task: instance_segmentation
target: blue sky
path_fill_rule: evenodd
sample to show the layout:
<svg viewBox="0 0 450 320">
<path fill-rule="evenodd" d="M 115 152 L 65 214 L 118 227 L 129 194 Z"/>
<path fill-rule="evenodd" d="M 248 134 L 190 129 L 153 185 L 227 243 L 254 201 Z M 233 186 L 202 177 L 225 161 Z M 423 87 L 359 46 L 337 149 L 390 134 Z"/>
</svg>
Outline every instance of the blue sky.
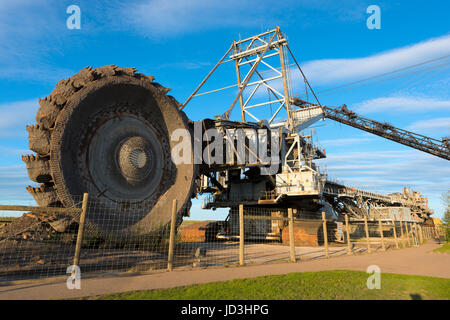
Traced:
<svg viewBox="0 0 450 320">
<path fill-rule="evenodd" d="M 127 68 L 135 65 L 141 73 L 154 75 L 157 81 L 170 88 L 173 96 L 183 102 L 228 48 L 234 39 L 244 38 L 279 25 L 288 38 L 290 46 L 323 105 L 338 106 L 344 104 L 365 116 L 439 139 L 450 134 L 449 57 L 399 73 L 401 77 L 344 90 L 324 91 L 344 84 L 441 57 L 450 55 L 450 23 L 448 17 L 450 6 L 446 1 L 279 1 L 275 6 L 273 1 L 161 0 L 101 1 L 1 0 L 0 8 L 0 202 L 31 199 L 24 187 L 30 183 L 19 155 L 29 153 L 25 125 L 33 123 L 38 106 L 38 97 L 49 95 L 58 80 L 69 77 L 86 66 L 96 67 L 111 63 Z M 444 211 L 439 195 L 450 189 L 450 162 L 328 120 L 313 125 L 319 141 L 326 149 L 328 158 L 317 163 L 327 168 L 329 175 L 353 185 L 386 193 L 400 191 L 404 185 L 420 191 L 430 198 L 430 204 L 439 217 Z M 206 96 L 193 100 L 185 110 L 191 119 L 196 120 L 223 113 L 229 106 L 236 92 L 231 91 L 228 96 Z M 69 30 L 66 26 L 66 8 L 73 3 L 81 8 L 81 30 Z M 381 8 L 381 30 L 368 30 L 366 8 L 373 3 Z M 235 83 L 235 74 L 225 67 L 214 79 L 211 89 Z M 301 93 L 303 84 L 293 70 L 292 77 L 294 93 Z M 198 211 L 199 202 L 194 202 L 193 218 L 209 218 L 208 214 Z"/>
</svg>

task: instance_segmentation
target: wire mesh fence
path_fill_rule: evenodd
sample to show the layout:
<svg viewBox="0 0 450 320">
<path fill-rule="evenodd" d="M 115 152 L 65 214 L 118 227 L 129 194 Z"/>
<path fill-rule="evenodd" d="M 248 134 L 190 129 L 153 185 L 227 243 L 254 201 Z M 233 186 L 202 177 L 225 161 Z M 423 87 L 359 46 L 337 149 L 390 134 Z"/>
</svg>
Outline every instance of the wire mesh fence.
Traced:
<svg viewBox="0 0 450 320">
<path fill-rule="evenodd" d="M 3 206 L 1 213 L 4 222 L 0 227 L 0 279 L 4 281 L 50 277 L 56 274 L 65 273 L 67 266 L 72 264 L 75 246 L 74 247 L 76 217 L 71 217 L 73 212 L 67 213 L 59 208 L 52 208 L 50 212 L 37 208 L 32 211 L 32 203 L 28 202 L 25 206 Z"/>
<path fill-rule="evenodd" d="M 418 245 L 429 239 L 439 238 L 439 230 L 433 226 L 421 225 L 413 221 L 357 219 L 342 215 L 337 219 L 333 215 L 308 213 L 290 208 L 251 207 L 242 205 L 230 208 L 228 218 L 224 221 L 183 221 L 183 216 L 189 216 L 189 206 L 178 208 L 177 203 L 173 203 L 171 212 L 154 212 L 155 203 L 151 201 L 114 201 L 91 199 L 73 196 L 73 206 L 66 208 L 47 208 L 27 206 L 0 206 L 0 282 L 65 276 L 72 271 L 71 266 L 78 266 L 84 276 L 128 272 L 151 272 L 187 268 L 221 267 L 280 262 L 297 262 L 307 260 L 401 248 Z M 20 217 L 11 218 L 5 214 L 5 210 L 19 210 Z"/>
<path fill-rule="evenodd" d="M 407 221 L 401 220 L 401 221 L 389 219 L 348 219 L 347 216 L 343 224 L 345 229 L 345 235 L 344 240 L 347 245 L 349 255 L 355 251 L 360 250 L 370 252 L 379 250 L 384 251 L 391 249 L 399 249 L 413 246 L 417 246 L 432 238 L 431 233 L 427 234 L 428 230 L 433 230 L 436 228 L 423 226 L 412 220 Z"/>
</svg>

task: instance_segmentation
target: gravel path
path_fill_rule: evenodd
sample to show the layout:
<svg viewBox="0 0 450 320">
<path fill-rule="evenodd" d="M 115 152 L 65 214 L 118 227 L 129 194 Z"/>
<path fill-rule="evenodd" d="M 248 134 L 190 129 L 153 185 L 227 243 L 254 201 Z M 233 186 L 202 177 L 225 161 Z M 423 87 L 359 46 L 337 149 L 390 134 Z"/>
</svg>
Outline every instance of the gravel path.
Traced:
<svg viewBox="0 0 450 320">
<path fill-rule="evenodd" d="M 66 286 L 66 280 L 62 279 L 52 282 L 34 282 L 0 287 L 0 299 L 58 299 L 71 298 L 137 290 L 165 288 L 195 284 L 222 281 L 240 278 L 248 278 L 266 275 L 299 272 L 330 270 L 353 270 L 366 271 L 369 265 L 378 265 L 382 272 L 450 278 L 450 254 L 430 252 L 440 246 L 430 241 L 422 246 L 367 254 L 362 254 L 350 256 L 339 256 L 328 259 L 316 259 L 294 263 L 277 263 L 246 266 L 242 267 L 214 268 L 154 273 L 155 274 L 101 277 L 81 279 L 81 290 L 68 290 Z"/>
</svg>

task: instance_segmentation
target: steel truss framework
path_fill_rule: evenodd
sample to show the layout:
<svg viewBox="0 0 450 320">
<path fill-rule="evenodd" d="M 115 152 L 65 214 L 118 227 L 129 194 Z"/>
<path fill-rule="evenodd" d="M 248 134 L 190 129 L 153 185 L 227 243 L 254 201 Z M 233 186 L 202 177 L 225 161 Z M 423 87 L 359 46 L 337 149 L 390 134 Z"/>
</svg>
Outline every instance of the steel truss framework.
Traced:
<svg viewBox="0 0 450 320">
<path fill-rule="evenodd" d="M 258 108 L 275 105 L 275 110 L 267 122 L 269 126 L 285 126 L 292 131 L 297 131 L 293 123 L 292 107 L 290 102 L 291 90 L 289 70 L 289 66 L 296 65 L 303 74 L 288 45 L 288 40 L 277 25 L 275 29 L 238 41 L 234 41 L 225 54 L 208 74 L 180 108 L 182 109 L 195 97 L 232 88 L 238 88 L 238 92 L 233 101 L 220 119 L 229 120 L 235 106 L 239 100 L 241 112 L 241 121 L 246 122 L 248 117 L 253 121 L 259 122 L 262 120 L 252 111 Z M 228 62 L 234 62 L 236 71 L 236 84 L 231 85 L 201 93 L 199 91 L 220 65 Z M 259 88 L 265 88 L 274 97 L 262 102 L 254 102 Z M 275 119 L 283 109 L 287 113 L 286 122 L 276 124 Z M 282 88 L 278 88 L 275 84 L 277 80 L 282 82 Z M 250 92 L 248 96 L 244 98 L 244 92 L 247 88 Z M 289 65 L 289 56 L 294 60 L 295 64 Z M 305 77 L 305 86 L 307 81 Z"/>
</svg>

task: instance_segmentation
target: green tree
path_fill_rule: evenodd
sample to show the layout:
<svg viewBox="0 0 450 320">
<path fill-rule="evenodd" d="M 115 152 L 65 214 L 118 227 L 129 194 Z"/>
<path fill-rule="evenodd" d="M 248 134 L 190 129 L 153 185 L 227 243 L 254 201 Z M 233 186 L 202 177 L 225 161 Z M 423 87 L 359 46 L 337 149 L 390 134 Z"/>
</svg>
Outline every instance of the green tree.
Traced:
<svg viewBox="0 0 450 320">
<path fill-rule="evenodd" d="M 449 242 L 450 240 L 450 190 L 448 191 L 443 193 L 441 197 L 444 204 L 445 210 L 444 212 L 443 223 L 445 229 L 446 241 Z"/>
</svg>

